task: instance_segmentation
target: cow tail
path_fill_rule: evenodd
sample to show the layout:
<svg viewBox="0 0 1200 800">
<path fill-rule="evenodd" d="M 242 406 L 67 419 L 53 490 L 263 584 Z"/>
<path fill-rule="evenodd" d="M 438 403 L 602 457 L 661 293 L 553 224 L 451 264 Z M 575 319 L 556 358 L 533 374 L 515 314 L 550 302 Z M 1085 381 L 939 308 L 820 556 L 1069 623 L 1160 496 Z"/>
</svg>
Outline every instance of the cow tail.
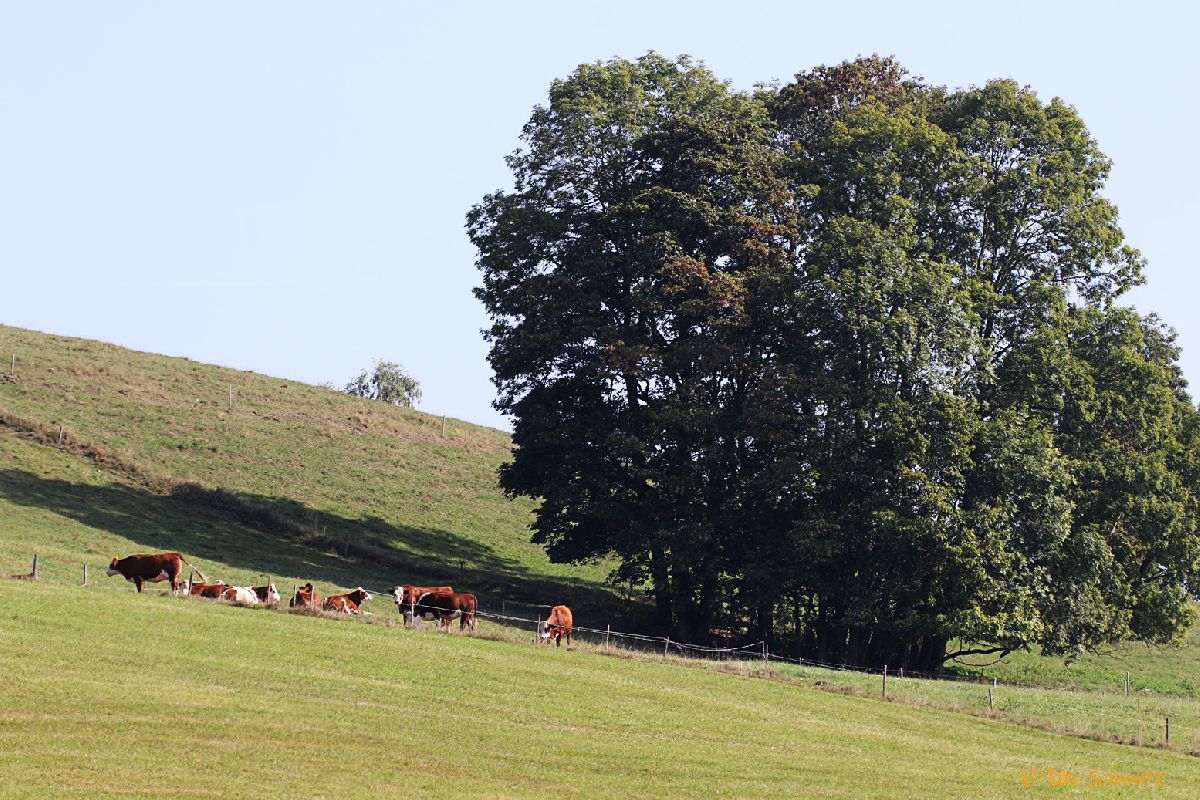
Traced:
<svg viewBox="0 0 1200 800">
<path fill-rule="evenodd" d="M 192 564 L 185 558 L 181 557 L 181 558 L 185 564 L 195 571 L 198 576 L 199 574 L 201 581 L 206 583 L 210 581 L 209 580 L 200 569 Z"/>
</svg>

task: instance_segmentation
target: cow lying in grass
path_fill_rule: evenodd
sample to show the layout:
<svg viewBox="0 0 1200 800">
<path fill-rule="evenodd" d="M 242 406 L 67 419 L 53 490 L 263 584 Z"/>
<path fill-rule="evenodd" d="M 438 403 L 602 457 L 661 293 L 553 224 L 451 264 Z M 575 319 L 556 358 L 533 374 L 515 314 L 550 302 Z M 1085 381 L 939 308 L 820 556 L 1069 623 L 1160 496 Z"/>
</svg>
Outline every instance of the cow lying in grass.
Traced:
<svg viewBox="0 0 1200 800">
<path fill-rule="evenodd" d="M 364 588 L 359 587 L 354 591 L 346 594 L 331 596 L 326 599 L 322 607 L 325 610 L 353 614 L 361 614 L 360 606 L 373 598 Z"/>
<path fill-rule="evenodd" d="M 258 596 L 252 588 L 248 587 L 232 586 L 228 586 L 219 594 L 219 599 L 229 602 L 245 605 L 258 605 L 260 601 Z"/>
<path fill-rule="evenodd" d="M 265 586 L 250 587 L 250 589 L 255 595 L 260 603 L 267 606 L 272 606 L 277 604 L 281 601 L 281 597 L 272 580 Z"/>
<path fill-rule="evenodd" d="M 318 608 L 320 599 L 311 581 L 303 586 L 297 588 L 294 597 L 290 600 L 289 607 L 294 608 Z"/>
<path fill-rule="evenodd" d="M 217 599 L 249 605 L 273 605 L 280 602 L 281 598 L 273 582 L 269 582 L 267 586 L 249 587 L 230 586 L 221 581 L 206 583 L 183 581 L 181 586 L 189 595 L 213 599 Z"/>
<path fill-rule="evenodd" d="M 218 580 L 212 583 L 194 582 L 186 580 L 180 583 L 180 587 L 187 595 L 214 598 L 219 597 L 221 592 L 228 586 L 224 581 Z"/>
</svg>

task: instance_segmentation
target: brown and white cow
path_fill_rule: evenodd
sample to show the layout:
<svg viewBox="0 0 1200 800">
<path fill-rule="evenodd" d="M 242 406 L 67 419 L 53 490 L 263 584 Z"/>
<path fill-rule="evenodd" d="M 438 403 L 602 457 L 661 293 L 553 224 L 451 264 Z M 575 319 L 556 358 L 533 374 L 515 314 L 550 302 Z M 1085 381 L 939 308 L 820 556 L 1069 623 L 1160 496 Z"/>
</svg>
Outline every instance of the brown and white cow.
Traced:
<svg viewBox="0 0 1200 800">
<path fill-rule="evenodd" d="M 317 608 L 320 602 L 320 598 L 311 582 L 297 588 L 294 597 L 290 600 L 289 605 L 292 608 Z"/>
<path fill-rule="evenodd" d="M 109 577 L 119 574 L 136 586 L 138 593 L 142 592 L 144 582 L 159 582 L 165 580 L 170 582 L 172 594 L 179 589 L 179 577 L 185 563 L 199 574 L 202 580 L 207 580 L 202 572 L 185 560 L 179 552 L 154 554 L 134 554 L 121 559 L 113 558 L 107 572 Z"/>
<path fill-rule="evenodd" d="M 256 596 L 259 602 L 267 606 L 272 606 L 277 604 L 281 601 L 281 597 L 274 584 L 273 581 L 269 581 L 268 585 L 262 586 L 250 587 L 250 589 Z"/>
<path fill-rule="evenodd" d="M 430 615 L 437 620 L 439 630 L 444 625 L 448 632 L 452 619 L 460 618 L 460 631 L 469 626 L 474 630 L 477 601 L 474 595 L 468 594 L 431 592 L 423 594 L 415 602 L 415 612 L 417 616 L 424 617 Z"/>
<path fill-rule="evenodd" d="M 411 585 L 402 585 L 388 589 L 388 593 L 392 595 L 400 612 L 403 616 L 407 626 L 413 624 L 413 610 L 417 600 L 420 596 L 428 593 L 453 594 L 453 588 L 449 586 L 433 587 L 418 587 Z M 431 612 L 423 616 L 432 619 Z"/>
<path fill-rule="evenodd" d="M 208 597 L 213 598 L 219 597 L 221 592 L 228 586 L 224 581 L 219 580 L 212 583 L 190 582 L 186 580 L 180 583 L 180 587 L 188 594 L 192 596 Z"/>
<path fill-rule="evenodd" d="M 572 612 L 566 605 L 559 605 L 552 608 L 549 616 L 545 622 L 542 637 L 548 641 L 553 638 L 557 646 L 561 646 L 562 638 L 566 636 L 568 648 L 571 643 L 573 620 Z"/>
<path fill-rule="evenodd" d="M 231 586 L 227 586 L 219 593 L 219 599 L 229 602 L 245 605 L 257 605 L 261 602 L 255 591 L 251 587 Z"/>
<path fill-rule="evenodd" d="M 322 606 L 324 610 L 354 614 L 361 614 L 360 606 L 373 598 L 368 591 L 359 586 L 355 591 L 345 594 L 328 597 Z"/>
</svg>

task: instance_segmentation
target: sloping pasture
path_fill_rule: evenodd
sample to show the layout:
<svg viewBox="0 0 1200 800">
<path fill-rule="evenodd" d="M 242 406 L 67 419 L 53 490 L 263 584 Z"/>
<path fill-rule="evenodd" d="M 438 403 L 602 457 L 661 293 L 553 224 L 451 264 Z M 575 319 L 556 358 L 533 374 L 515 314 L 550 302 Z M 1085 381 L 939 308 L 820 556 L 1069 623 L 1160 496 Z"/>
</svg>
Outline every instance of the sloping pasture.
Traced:
<svg viewBox="0 0 1200 800">
<path fill-rule="evenodd" d="M 645 661 L 252 609 L 63 583 L 3 581 L 0 595 L 0 793 L 7 797 L 447 797 L 916 797 L 1143 796 L 1191 798 L 1200 795 L 1200 760 L 1177 753 L 1087 741 L 960 714 L 817 691 L 797 685 Z M 1161 787 L 1088 787 L 1089 770 L 1102 777 L 1109 771 L 1153 777 Z M 1064 769 L 1082 778 L 1083 785 L 1050 789 L 1045 783 Z"/>
</svg>

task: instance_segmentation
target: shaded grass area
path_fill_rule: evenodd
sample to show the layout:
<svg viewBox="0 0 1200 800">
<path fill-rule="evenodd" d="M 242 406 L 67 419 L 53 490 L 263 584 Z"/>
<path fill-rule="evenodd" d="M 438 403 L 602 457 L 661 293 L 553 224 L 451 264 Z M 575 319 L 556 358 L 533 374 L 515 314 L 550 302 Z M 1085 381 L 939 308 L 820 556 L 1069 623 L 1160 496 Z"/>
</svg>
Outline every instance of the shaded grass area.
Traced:
<svg viewBox="0 0 1200 800">
<path fill-rule="evenodd" d="M 451 419 L 443 438 L 440 417 L 351 397 L 325 388 L 121 348 L 101 343 L 0 326 L 0 351 L 18 354 L 16 375 L 0 375 L 0 411 L 53 432 L 62 426 L 68 438 L 102 448 L 117 462 L 146 474 L 227 493 L 253 505 L 267 506 L 307 526 L 329 542 L 390 553 L 433 574 L 469 572 L 500 587 L 517 579 L 546 580 L 553 585 L 607 592 L 604 581 L 610 566 L 599 564 L 576 566 L 552 564 L 540 548 L 528 542 L 532 503 L 506 499 L 496 484 L 496 469 L 510 457 L 511 438 L 503 432 Z"/>
<path fill-rule="evenodd" d="M 144 594 L 0 581 L 0 668 L 9 679 L 0 684 L 0 783 L 6 796 L 300 796 L 318 798 L 403 794 L 410 797 L 713 797 L 1029 797 L 1022 777 L 1047 769 L 1161 774 L 1163 783 L 1154 796 L 1185 798 L 1200 795 L 1200 761 L 1180 754 L 1083 741 L 962 715 L 816 691 L 784 683 L 476 638 L 238 608 Z M 1066 787 L 1053 796 L 1095 796 L 1095 789 Z M 120 777 L 153 774 L 153 786 Z"/>
<path fill-rule="evenodd" d="M 257 498 L 191 485 L 177 485 L 70 438 L 60 446 L 44 430 L 20 431 L 11 424 L 0 428 L 0 502 L 14 509 L 0 521 L 0 538 L 5 528 L 22 524 L 16 510 L 52 521 L 76 523 L 90 534 L 73 533 L 70 546 L 46 552 L 61 526 L 47 521 L 44 533 L 12 531 L 12 556 L 19 564 L 36 551 L 44 559 L 80 564 L 91 558 L 91 570 L 102 569 L 114 555 L 150 551 L 181 551 L 195 558 L 217 561 L 240 580 L 261 582 L 265 575 L 345 589 L 361 585 L 378 589 L 401 583 L 451 583 L 497 604 L 502 597 L 517 609 L 568 602 L 587 612 L 618 616 L 623 608 L 615 596 L 588 583 L 570 585 L 493 554 L 490 547 L 468 540 L 455 543 L 458 551 L 472 554 L 473 570 L 455 569 L 437 560 L 417 558 L 369 539 L 335 539 L 323 530 L 310 529 L 296 522 L 312 513 L 293 500 Z M 410 528 L 391 532 L 420 548 L 435 549 L 439 543 L 459 539 L 455 533 Z M 323 515 L 336 529 L 354 531 L 360 523 Z M 107 552 L 96 551 L 97 533 L 116 536 Z"/>
<path fill-rule="evenodd" d="M 577 602 L 580 608 L 612 608 L 615 597 L 586 588 L 572 589 L 540 575 L 440 572 L 423 570 L 421 562 L 410 563 L 404 555 L 385 550 L 372 554 L 353 550 L 350 557 L 320 541 L 277 535 L 241 521 L 238 514 L 193 502 L 192 493 L 158 494 L 115 472 L 95 469 L 89 463 L 0 429 L 0 575 L 28 571 L 33 553 L 40 555 L 44 573 L 54 578 L 81 578 L 83 563 L 89 563 L 92 580 L 104 580 L 103 572 L 111 558 L 135 552 L 179 550 L 210 577 L 220 577 L 231 583 L 261 583 L 265 577 L 275 577 L 282 593 L 288 593 L 292 584 L 314 580 L 322 595 L 362 585 L 377 590 L 405 582 L 423 583 L 444 578 L 478 595 L 484 606 L 530 612 L 558 602 Z"/>
</svg>

